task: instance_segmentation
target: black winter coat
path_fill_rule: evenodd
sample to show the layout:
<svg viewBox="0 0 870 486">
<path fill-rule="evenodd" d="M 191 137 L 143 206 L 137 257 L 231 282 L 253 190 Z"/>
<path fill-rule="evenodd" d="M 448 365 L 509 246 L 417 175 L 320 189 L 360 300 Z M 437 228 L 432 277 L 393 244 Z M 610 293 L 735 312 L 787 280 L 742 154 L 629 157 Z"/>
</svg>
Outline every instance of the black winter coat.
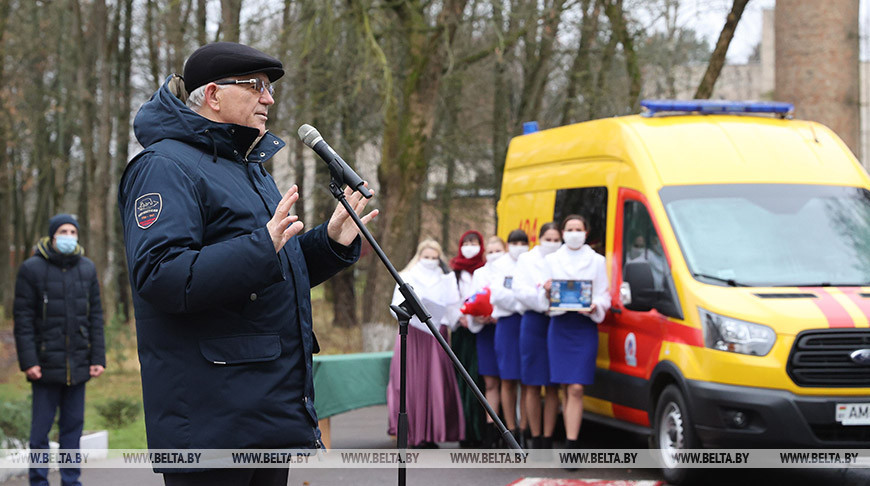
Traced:
<svg viewBox="0 0 870 486">
<path fill-rule="evenodd" d="M 313 389 L 312 354 L 318 351 L 312 330 L 310 289 L 357 260 L 360 248 L 359 237 L 349 248 L 329 241 L 325 223 L 289 240 L 277 255 L 266 227 L 282 196 L 263 164 L 285 145 L 278 137 L 249 127 L 213 122 L 195 113 L 170 92 L 168 82 L 139 110 L 134 125 L 136 137 L 145 148 L 128 166 L 119 186 L 119 204 L 134 302 L 148 446 L 153 449 L 293 448 L 315 446 L 319 439 Z"/>
<path fill-rule="evenodd" d="M 71 255 L 60 254 L 51 246 L 49 238 L 43 238 L 38 244 L 35 253 L 21 265 L 16 282 L 14 305 L 14 332 L 20 369 L 24 371 L 36 365 L 41 367 L 42 377 L 38 382 L 72 385 L 83 383 L 90 379 L 89 366 L 106 364 L 102 312 L 97 275 L 93 262 L 82 255 L 81 246 Z"/>
</svg>

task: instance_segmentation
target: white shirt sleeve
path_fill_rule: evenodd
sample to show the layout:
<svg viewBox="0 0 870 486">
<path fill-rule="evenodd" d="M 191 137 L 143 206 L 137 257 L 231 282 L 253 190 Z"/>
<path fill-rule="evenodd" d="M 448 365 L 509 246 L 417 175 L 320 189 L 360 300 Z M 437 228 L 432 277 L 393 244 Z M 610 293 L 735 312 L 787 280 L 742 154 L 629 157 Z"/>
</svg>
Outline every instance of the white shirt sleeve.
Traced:
<svg viewBox="0 0 870 486">
<path fill-rule="evenodd" d="M 595 264 L 595 273 L 593 277 L 593 302 L 596 308 L 594 312 L 589 317 L 596 323 L 600 323 L 604 320 L 606 312 L 611 306 L 611 296 L 609 290 L 609 285 L 606 270 L 606 261 L 603 257 L 597 256 Z"/>
</svg>

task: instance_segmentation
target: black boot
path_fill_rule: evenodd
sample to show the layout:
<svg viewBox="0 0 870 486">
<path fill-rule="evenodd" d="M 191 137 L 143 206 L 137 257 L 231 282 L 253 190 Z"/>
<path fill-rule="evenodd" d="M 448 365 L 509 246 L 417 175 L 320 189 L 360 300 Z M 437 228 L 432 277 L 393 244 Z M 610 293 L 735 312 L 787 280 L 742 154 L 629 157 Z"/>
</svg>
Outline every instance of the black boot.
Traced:
<svg viewBox="0 0 870 486">
<path fill-rule="evenodd" d="M 537 462 L 541 460 L 540 454 L 541 444 L 541 436 L 531 436 L 527 441 L 527 446 L 525 449 L 528 454 L 531 460 Z"/>
<path fill-rule="evenodd" d="M 538 446 L 536 447 L 540 450 L 535 451 L 540 461 L 545 462 L 550 462 L 554 460 L 553 447 L 553 437 L 543 437 L 543 436 L 539 438 Z"/>
<path fill-rule="evenodd" d="M 550 437 L 542 436 L 540 439 L 540 449 L 547 449 L 552 450 L 553 448 L 553 438 L 551 435 Z"/>
<path fill-rule="evenodd" d="M 522 432 L 520 429 L 513 429 L 512 428 L 511 433 L 519 446 L 520 446 L 521 449 L 525 449 L 524 444 L 524 440 Z M 511 448 L 506 444 L 505 444 L 505 448 Z"/>
<path fill-rule="evenodd" d="M 579 441 L 575 439 L 575 440 L 566 439 L 564 448 L 567 450 L 577 449 L 579 445 Z M 570 466 L 564 467 L 565 471 L 573 472 L 578 470 L 578 468 L 568 465 Z"/>
<path fill-rule="evenodd" d="M 495 449 L 500 448 L 500 441 L 501 443 L 500 435 L 498 429 L 495 424 L 490 422 L 485 424 L 484 439 L 481 447 L 484 449 Z"/>
</svg>

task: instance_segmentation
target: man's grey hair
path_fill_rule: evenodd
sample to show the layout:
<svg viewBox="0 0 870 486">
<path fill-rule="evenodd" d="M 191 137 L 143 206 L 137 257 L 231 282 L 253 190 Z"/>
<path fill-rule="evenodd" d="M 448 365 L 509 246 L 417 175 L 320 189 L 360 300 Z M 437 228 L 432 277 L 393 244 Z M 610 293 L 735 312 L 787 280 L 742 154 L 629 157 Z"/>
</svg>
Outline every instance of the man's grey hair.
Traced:
<svg viewBox="0 0 870 486">
<path fill-rule="evenodd" d="M 186 102 L 186 105 L 193 110 L 197 111 L 201 108 L 204 101 L 205 91 L 206 84 L 197 88 L 191 93 L 190 93 Z"/>
<path fill-rule="evenodd" d="M 193 110 L 198 112 L 202 106 L 204 101 L 205 93 L 205 87 L 210 83 L 206 83 L 206 84 L 196 88 L 193 92 L 189 94 L 186 103 L 187 106 Z M 220 82 L 234 79 L 232 78 L 224 78 L 212 82 Z M 223 89 L 227 87 L 226 85 L 217 85 L 218 89 Z"/>
</svg>

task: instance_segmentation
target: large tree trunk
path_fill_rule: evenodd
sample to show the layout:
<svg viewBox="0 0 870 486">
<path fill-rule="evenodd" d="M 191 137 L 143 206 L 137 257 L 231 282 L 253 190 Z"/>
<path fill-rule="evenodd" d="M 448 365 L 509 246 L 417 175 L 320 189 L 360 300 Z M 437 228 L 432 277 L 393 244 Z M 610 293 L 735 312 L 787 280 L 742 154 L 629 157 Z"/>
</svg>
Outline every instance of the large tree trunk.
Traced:
<svg viewBox="0 0 870 486">
<path fill-rule="evenodd" d="M 11 316 L 13 291 L 11 283 L 15 281 L 10 262 L 10 254 L 13 247 L 11 217 L 2 217 L 0 221 L 0 306 L 4 311 L 0 316 L 0 321 Z M 8 109 L 4 98 L 0 98 L 0 207 L 11 208 L 11 174 L 12 166 L 9 162 L 7 151 L 8 115 Z M 5 33 L 11 5 L 11 0 L 0 0 L 0 59 L 6 59 L 6 48 Z M 5 86 L 5 63 L 0 63 L 0 86 Z"/>
<path fill-rule="evenodd" d="M 611 24 L 613 30 L 613 34 L 623 46 L 623 52 L 629 84 L 629 88 L 627 100 L 627 111 L 630 113 L 636 113 L 639 109 L 639 100 L 642 83 L 641 75 L 633 35 L 629 29 L 623 6 L 623 0 L 610 0 L 605 10 L 605 12 Z"/>
<path fill-rule="evenodd" d="M 98 0 L 93 3 L 89 11 L 85 11 L 79 0 L 74 2 L 77 25 L 77 34 L 80 44 L 92 46 L 92 49 L 84 50 L 77 74 L 78 93 L 82 107 L 80 113 L 80 134 L 84 156 L 84 172 L 81 182 L 79 197 L 80 242 L 101 272 L 107 268 L 105 238 L 105 199 L 97 195 L 105 195 L 104 178 L 103 172 L 106 166 L 97 159 L 103 159 L 106 155 L 102 148 L 102 140 L 110 138 L 111 126 L 105 126 L 112 120 L 102 120 L 108 100 L 98 106 L 97 96 L 100 90 L 107 90 L 111 79 L 106 72 L 102 72 L 102 63 L 98 59 L 98 54 L 106 54 L 102 51 L 106 45 L 107 13 L 104 0 Z"/>
<path fill-rule="evenodd" d="M 168 41 L 166 47 L 166 70 L 163 75 L 174 73 L 182 73 L 184 62 L 186 58 L 187 52 L 185 41 L 185 35 L 188 25 L 188 19 L 189 15 L 192 10 L 192 4 L 190 0 L 170 0 L 166 17 L 166 36 Z"/>
<path fill-rule="evenodd" d="M 114 236 L 114 211 L 110 211 L 116 204 L 114 198 L 112 140 L 115 129 L 115 114 L 118 97 L 118 88 L 117 79 L 114 75 L 117 66 L 121 15 L 120 5 L 116 5 L 111 19 L 106 11 L 101 13 L 104 23 L 99 34 L 102 55 L 98 65 L 99 79 L 98 83 L 100 94 L 98 125 L 97 156 L 95 163 L 94 186 L 95 190 L 89 196 L 91 203 L 91 242 L 97 244 L 91 249 L 100 252 L 91 254 L 100 276 L 102 302 L 107 318 L 113 317 L 116 306 L 116 294 L 105 290 L 114 282 L 112 268 L 112 251 Z"/>
<path fill-rule="evenodd" d="M 432 27 L 427 22 L 423 4 L 419 1 L 407 1 L 393 6 L 399 23 L 397 28 L 402 34 L 401 44 L 405 50 L 404 62 L 393 60 L 398 65 L 392 72 L 401 73 L 402 91 L 401 103 L 389 96 L 386 109 L 381 162 L 378 171 L 382 212 L 378 226 L 379 242 L 392 261 L 401 268 L 412 257 L 420 236 L 422 190 L 428 169 L 426 150 L 432 133 L 439 86 L 444 75 L 447 56 L 467 0 L 446 0 Z M 394 284 L 392 278 L 377 259 L 371 258 L 363 307 L 363 325 L 370 328 L 392 328 L 394 321 L 388 311 Z M 369 337 L 380 333 L 370 333 L 363 329 L 364 347 L 368 350 L 387 349 L 392 341 Z"/>
<path fill-rule="evenodd" d="M 206 4 L 207 0 L 197 0 L 196 19 L 195 25 L 196 27 L 196 38 L 198 46 L 204 46 L 207 42 L 207 33 L 206 29 L 207 21 L 207 15 Z"/>
<path fill-rule="evenodd" d="M 148 55 L 148 64 L 151 83 L 155 89 L 161 86 L 162 80 L 160 73 L 159 53 L 160 31 L 157 20 L 159 8 L 154 0 L 147 0 L 146 7 L 145 32 L 144 32 Z"/>
<path fill-rule="evenodd" d="M 582 93 L 584 101 L 588 104 L 591 94 L 591 88 L 593 76 L 592 68 L 590 64 L 591 58 L 591 52 L 597 38 L 601 4 L 601 0 L 583 0 L 583 17 L 580 30 L 581 38 L 569 74 L 568 84 L 566 88 L 566 98 L 563 108 L 560 125 L 562 126 L 577 121 L 577 95 Z"/>
<path fill-rule="evenodd" d="M 859 29 L 858 24 L 859 0 L 832 0 L 824 2 L 808 2 L 797 0 L 779 0 L 776 5 L 775 20 L 775 39 L 776 53 L 775 92 L 778 100 L 794 103 L 797 117 L 817 121 L 826 125 L 835 131 L 855 154 L 859 155 L 860 140 L 859 79 Z"/>
<path fill-rule="evenodd" d="M 500 195 L 503 172 L 508 144 L 512 129 L 511 91 L 507 74 L 508 65 L 512 59 L 512 50 L 503 44 L 496 50 L 493 75 L 493 103 L 492 146 L 495 193 L 493 204 L 495 211 Z M 492 0 L 493 22 L 495 26 L 500 32 L 498 39 L 504 39 L 515 30 L 515 17 L 508 11 L 508 23 L 505 27 L 505 14 L 503 10 L 503 2 L 499 0 Z"/>
<path fill-rule="evenodd" d="M 115 153 L 115 159 L 111 180 L 117 182 L 126 165 L 128 157 L 128 145 L 130 138 L 131 98 L 132 94 L 131 83 L 132 59 L 132 22 L 133 0 L 124 0 L 124 26 L 121 49 L 119 53 L 118 72 L 119 97 L 115 114 L 118 133 L 116 138 Z M 115 307 L 113 311 L 118 313 L 122 318 L 129 321 L 133 314 L 132 299 L 126 260 L 126 252 L 123 240 L 123 230 L 120 218 L 114 210 L 116 206 L 117 186 L 113 183 L 112 197 L 110 199 L 110 210 L 115 219 L 111 229 L 115 234 L 112 242 L 113 256 L 113 280 L 117 285 L 108 290 L 114 294 Z"/>
<path fill-rule="evenodd" d="M 242 4 L 242 0 L 221 0 L 221 21 L 220 30 L 221 36 L 220 40 L 230 42 L 239 42 L 240 36 L 240 16 Z"/>
<path fill-rule="evenodd" d="M 725 61 L 728 48 L 743 12 L 749 0 L 734 0 L 731 10 L 727 17 L 724 25 L 719 37 L 715 48 L 712 54 L 706 71 L 699 85 L 694 97 L 696 99 L 707 99 L 712 95 L 715 83 L 718 78 Z"/>
</svg>

